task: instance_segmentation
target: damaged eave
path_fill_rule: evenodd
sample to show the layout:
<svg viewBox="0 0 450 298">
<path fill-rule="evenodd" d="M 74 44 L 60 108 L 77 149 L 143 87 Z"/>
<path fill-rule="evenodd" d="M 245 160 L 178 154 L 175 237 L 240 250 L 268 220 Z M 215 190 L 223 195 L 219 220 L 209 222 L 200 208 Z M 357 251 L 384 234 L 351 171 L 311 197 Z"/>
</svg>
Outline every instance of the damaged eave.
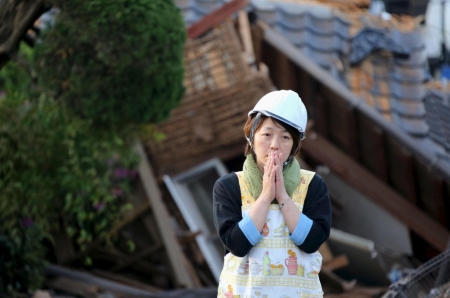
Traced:
<svg viewBox="0 0 450 298">
<path fill-rule="evenodd" d="M 369 118 L 378 127 L 395 140 L 402 144 L 407 150 L 413 153 L 415 157 L 425 164 L 428 165 L 431 171 L 435 171 L 447 181 L 450 181 L 450 165 L 447 160 L 443 160 L 443 154 L 434 148 L 430 148 L 426 143 L 413 138 L 385 119 L 375 110 L 357 97 L 354 93 L 341 84 L 325 70 L 321 68 L 307 57 L 303 53 L 284 37 L 280 33 L 259 21 L 259 25 L 264 31 L 264 41 L 268 43 L 286 56 L 294 63 L 303 69 L 327 88 L 336 95 L 336 100 L 341 100 L 346 102 L 350 109 L 354 109 L 360 112 Z"/>
</svg>

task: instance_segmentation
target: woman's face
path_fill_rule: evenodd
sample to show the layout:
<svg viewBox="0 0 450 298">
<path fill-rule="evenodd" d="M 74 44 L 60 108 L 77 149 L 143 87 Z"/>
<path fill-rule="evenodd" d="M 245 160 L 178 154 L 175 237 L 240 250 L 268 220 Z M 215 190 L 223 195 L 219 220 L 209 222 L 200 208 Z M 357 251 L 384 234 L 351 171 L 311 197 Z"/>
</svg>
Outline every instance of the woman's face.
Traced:
<svg viewBox="0 0 450 298">
<path fill-rule="evenodd" d="M 283 158 L 282 162 L 285 162 L 288 158 L 292 149 L 293 144 L 293 140 L 291 134 L 280 125 L 273 121 L 272 118 L 265 119 L 260 128 L 255 134 L 254 139 L 254 150 L 256 154 L 257 160 L 257 165 L 261 172 L 263 172 L 264 166 L 266 164 L 269 153 L 274 152 L 278 154 L 283 153 Z"/>
</svg>

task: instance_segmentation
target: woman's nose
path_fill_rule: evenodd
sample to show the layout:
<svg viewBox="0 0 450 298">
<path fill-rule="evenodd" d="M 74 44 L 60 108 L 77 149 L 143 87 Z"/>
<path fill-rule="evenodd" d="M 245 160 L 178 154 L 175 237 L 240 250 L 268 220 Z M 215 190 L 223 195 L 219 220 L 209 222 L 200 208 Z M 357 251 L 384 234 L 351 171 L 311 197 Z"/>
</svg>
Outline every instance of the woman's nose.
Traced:
<svg viewBox="0 0 450 298">
<path fill-rule="evenodd" d="M 275 137 L 274 139 L 272 139 L 271 143 L 271 147 L 269 147 L 273 150 L 277 150 L 279 147 L 278 141 Z"/>
</svg>

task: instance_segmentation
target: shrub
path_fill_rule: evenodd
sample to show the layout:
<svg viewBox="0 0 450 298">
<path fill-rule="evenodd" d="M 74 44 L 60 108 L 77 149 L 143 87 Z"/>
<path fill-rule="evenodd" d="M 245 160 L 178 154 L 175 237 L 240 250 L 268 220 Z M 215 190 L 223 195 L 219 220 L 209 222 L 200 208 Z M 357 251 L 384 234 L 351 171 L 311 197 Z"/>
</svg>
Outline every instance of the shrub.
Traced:
<svg viewBox="0 0 450 298">
<path fill-rule="evenodd" d="M 21 48 L 22 53 L 0 71 L 0 198 L 0 296 L 15 297 L 40 287 L 43 279 L 44 257 L 43 239 L 51 240 L 53 233 L 66 232 L 82 251 L 94 239 L 106 236 L 111 227 L 129 205 L 129 198 L 137 173 L 133 170 L 139 161 L 130 149 L 137 136 L 148 127 L 141 124 L 154 124 L 166 118 L 183 95 L 183 48 L 185 37 L 185 28 L 181 17 L 173 2 L 168 0 L 68 1 L 54 0 L 60 11 L 54 26 L 44 32 L 35 49 Z"/>
<path fill-rule="evenodd" d="M 13 235 L 6 233 L 0 227 L 0 297 L 25 297 L 25 293 L 30 292 L 34 290 L 39 289 L 44 279 L 43 272 L 46 264 L 45 259 L 45 250 L 42 242 L 44 235 L 41 229 L 29 219 L 24 219 L 20 228 L 17 233 Z"/>
<path fill-rule="evenodd" d="M 40 80 L 40 84 L 44 86 L 47 93 L 62 101 L 79 115 L 105 125 L 122 125 L 128 123 L 157 123 L 168 117 L 170 112 L 181 100 L 184 90 L 182 85 L 184 72 L 183 65 L 183 49 L 186 36 L 183 20 L 173 1 L 161 0 L 75 1 L 59 1 L 54 1 L 60 9 L 55 25 L 45 33 L 36 48 L 35 61 Z"/>
<path fill-rule="evenodd" d="M 7 96 L 0 101 L 0 181 L 0 233 L 3 243 L 0 252 L 0 272 L 8 277 L 0 285 L 0 292 L 17 291 L 31 289 L 42 280 L 42 264 L 38 262 L 29 262 L 29 258 L 41 258 L 41 249 L 36 249 L 34 257 L 32 248 L 25 254 L 19 253 L 29 246 L 23 246 L 22 238 L 29 236 L 32 230 L 42 236 L 32 238 L 30 244 L 39 248 L 39 241 L 44 237 L 51 240 L 51 235 L 60 232 L 66 232 L 73 240 L 80 250 L 95 239 L 107 235 L 115 221 L 120 218 L 123 210 L 129 207 L 128 203 L 133 181 L 137 174 L 133 169 L 137 163 L 137 157 L 131 152 L 130 141 L 123 137 L 134 134 L 124 131 L 101 131 L 92 127 L 91 121 L 80 119 L 61 107 L 53 99 L 42 96 L 38 99 L 22 102 Z M 10 264 L 28 264 L 26 274 L 36 274 L 34 279 L 23 276 L 23 270 Z M 31 230 L 23 229 L 24 222 L 32 222 L 37 226 Z"/>
</svg>

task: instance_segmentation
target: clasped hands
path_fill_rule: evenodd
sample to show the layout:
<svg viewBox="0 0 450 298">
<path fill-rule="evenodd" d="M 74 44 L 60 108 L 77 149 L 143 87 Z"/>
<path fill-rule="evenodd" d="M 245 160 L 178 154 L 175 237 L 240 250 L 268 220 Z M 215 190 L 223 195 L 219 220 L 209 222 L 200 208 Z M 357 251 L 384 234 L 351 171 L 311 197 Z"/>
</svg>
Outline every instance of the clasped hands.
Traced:
<svg viewBox="0 0 450 298">
<path fill-rule="evenodd" d="M 262 192 L 260 198 L 270 205 L 274 198 L 277 200 L 278 204 L 282 204 L 288 201 L 290 198 L 286 191 L 284 183 L 283 170 L 283 153 L 271 152 L 268 155 L 266 162 L 264 166 L 263 181 L 263 185 Z"/>
</svg>

